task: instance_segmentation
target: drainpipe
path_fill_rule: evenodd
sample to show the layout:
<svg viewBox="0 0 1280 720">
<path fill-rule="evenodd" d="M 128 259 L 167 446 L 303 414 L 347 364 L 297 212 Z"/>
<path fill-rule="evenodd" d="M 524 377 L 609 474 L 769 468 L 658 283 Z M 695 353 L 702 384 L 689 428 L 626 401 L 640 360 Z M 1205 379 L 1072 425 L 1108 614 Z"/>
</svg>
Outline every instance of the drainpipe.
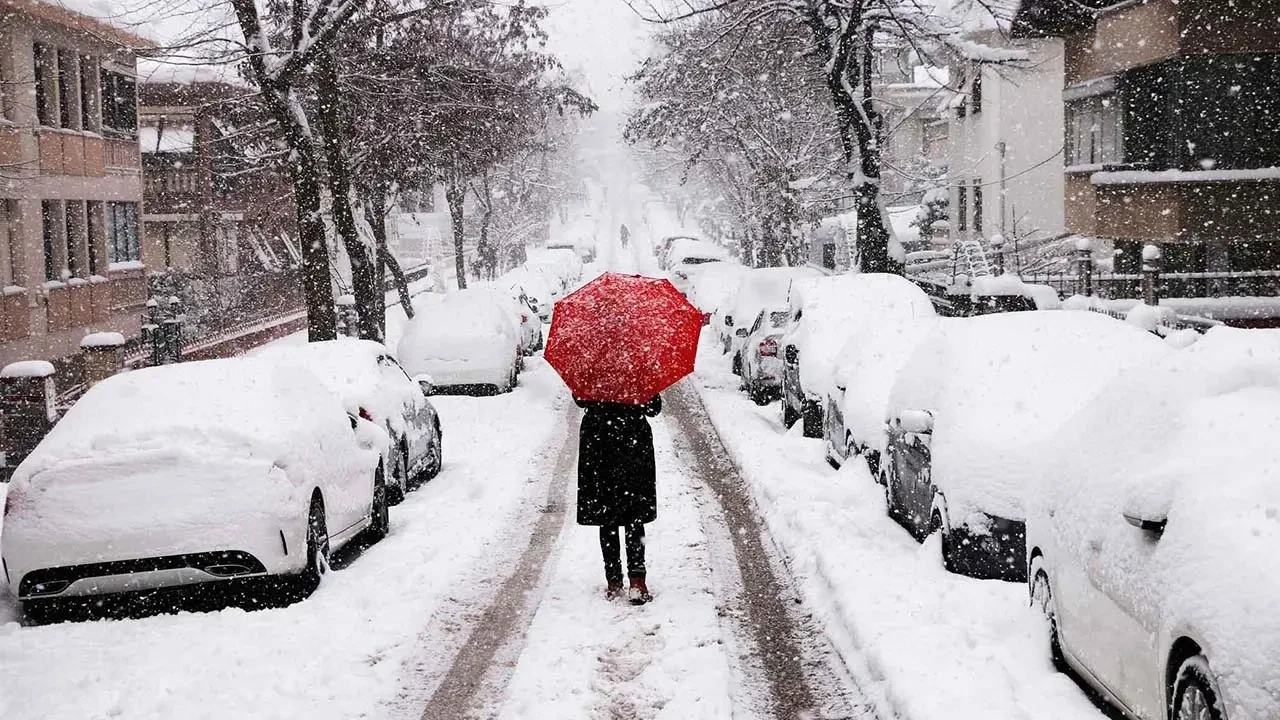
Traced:
<svg viewBox="0 0 1280 720">
<path fill-rule="evenodd" d="M 1004 237 L 1008 237 L 1006 225 L 1006 155 L 1007 147 L 1005 141 L 1000 141 L 996 143 L 995 148 L 999 155 L 999 194 L 1000 234 Z"/>
</svg>

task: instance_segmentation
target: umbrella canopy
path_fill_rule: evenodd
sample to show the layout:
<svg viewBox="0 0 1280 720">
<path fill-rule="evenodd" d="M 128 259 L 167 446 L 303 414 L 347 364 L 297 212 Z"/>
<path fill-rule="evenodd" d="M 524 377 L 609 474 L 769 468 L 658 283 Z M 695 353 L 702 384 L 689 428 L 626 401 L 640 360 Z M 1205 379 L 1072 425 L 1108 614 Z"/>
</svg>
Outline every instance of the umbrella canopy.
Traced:
<svg viewBox="0 0 1280 720">
<path fill-rule="evenodd" d="M 692 371 L 702 324 L 702 315 L 666 279 L 606 273 L 556 303 L 544 358 L 556 369 L 577 399 L 642 404 Z"/>
</svg>

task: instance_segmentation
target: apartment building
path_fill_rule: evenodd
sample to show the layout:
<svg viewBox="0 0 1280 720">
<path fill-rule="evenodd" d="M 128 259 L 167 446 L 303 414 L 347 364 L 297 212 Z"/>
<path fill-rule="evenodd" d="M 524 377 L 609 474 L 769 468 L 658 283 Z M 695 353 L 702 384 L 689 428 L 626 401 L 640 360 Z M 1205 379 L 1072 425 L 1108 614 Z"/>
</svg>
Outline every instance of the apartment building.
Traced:
<svg viewBox="0 0 1280 720">
<path fill-rule="evenodd" d="M 1016 64 L 978 63 L 959 58 L 951 65 L 952 82 L 958 91 L 950 103 L 948 182 L 950 189 L 950 241 L 987 240 L 999 233 L 1012 248 L 1060 237 L 1065 232 L 1062 161 L 1064 116 L 1060 96 L 1063 73 L 1063 43 L 1055 38 L 1013 39 L 1007 35 L 1007 22 L 1004 27 L 990 27 L 972 32 L 968 39 L 982 46 L 1020 53 L 1024 59 Z"/>
<path fill-rule="evenodd" d="M 1064 188 L 1067 229 L 1098 240 L 1094 247 L 1114 247 L 1114 268 L 1119 272 L 1139 271 L 1142 245 L 1161 245 L 1165 272 L 1226 273 L 1280 269 L 1280 214 L 1274 210 L 1280 189 L 1280 4 L 1275 0 L 1231 4 L 1214 0 L 1137 0 L 1121 3 L 1092 0 L 1025 0 L 1012 29 L 1021 37 L 1062 37 L 1065 48 L 1065 75 L 1059 103 L 1066 114 Z M 1200 285 L 1199 292 L 1220 293 L 1210 281 Z"/>
<path fill-rule="evenodd" d="M 129 338 L 138 335 L 140 310 L 146 299 L 145 267 L 150 260 L 140 229 L 142 181 L 137 132 L 136 75 L 135 52 L 151 46 L 146 40 L 58 5 L 32 0 L 0 0 L 0 288 L 0 365 L 23 359 L 62 361 L 75 356 L 86 332 L 119 331 Z"/>
</svg>

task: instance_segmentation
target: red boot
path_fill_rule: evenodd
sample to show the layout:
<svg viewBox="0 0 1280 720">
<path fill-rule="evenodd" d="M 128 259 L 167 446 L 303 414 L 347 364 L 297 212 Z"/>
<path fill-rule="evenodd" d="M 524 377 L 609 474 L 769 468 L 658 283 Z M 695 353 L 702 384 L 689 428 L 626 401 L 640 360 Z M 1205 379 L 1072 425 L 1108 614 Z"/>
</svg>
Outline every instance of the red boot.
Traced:
<svg viewBox="0 0 1280 720">
<path fill-rule="evenodd" d="M 623 587 L 621 582 L 615 582 L 611 581 L 607 583 L 606 594 L 606 598 L 609 602 L 615 600 L 623 594 Z"/>
<path fill-rule="evenodd" d="M 628 591 L 628 596 L 629 602 L 633 605 L 643 605 L 654 600 L 647 588 L 644 577 L 630 577 L 630 587 Z"/>
</svg>

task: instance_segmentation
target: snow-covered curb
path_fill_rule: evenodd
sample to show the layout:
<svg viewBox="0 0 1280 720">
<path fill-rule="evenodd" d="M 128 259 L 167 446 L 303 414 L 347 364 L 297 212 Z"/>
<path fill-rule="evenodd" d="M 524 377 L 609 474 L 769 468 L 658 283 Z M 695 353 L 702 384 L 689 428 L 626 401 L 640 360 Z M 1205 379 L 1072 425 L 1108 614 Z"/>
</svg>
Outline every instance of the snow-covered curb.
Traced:
<svg viewBox="0 0 1280 720">
<path fill-rule="evenodd" d="M 784 435 L 776 406 L 757 408 L 735 389 L 737 379 L 728 373 L 718 352 L 704 344 L 695 380 L 712 421 L 751 489 L 770 532 L 788 562 L 808 606 L 812 608 L 864 691 L 883 705 L 879 714 L 910 720 L 936 720 L 965 717 L 1096 719 L 1102 716 L 1072 681 L 1051 668 L 1042 620 L 1029 608 L 1025 587 L 996 581 L 978 581 L 949 574 L 943 569 L 935 539 L 921 547 L 885 515 L 883 493 L 860 462 L 849 463 L 838 474 L 825 465 L 821 441 L 802 438 L 798 426 Z"/>
</svg>

